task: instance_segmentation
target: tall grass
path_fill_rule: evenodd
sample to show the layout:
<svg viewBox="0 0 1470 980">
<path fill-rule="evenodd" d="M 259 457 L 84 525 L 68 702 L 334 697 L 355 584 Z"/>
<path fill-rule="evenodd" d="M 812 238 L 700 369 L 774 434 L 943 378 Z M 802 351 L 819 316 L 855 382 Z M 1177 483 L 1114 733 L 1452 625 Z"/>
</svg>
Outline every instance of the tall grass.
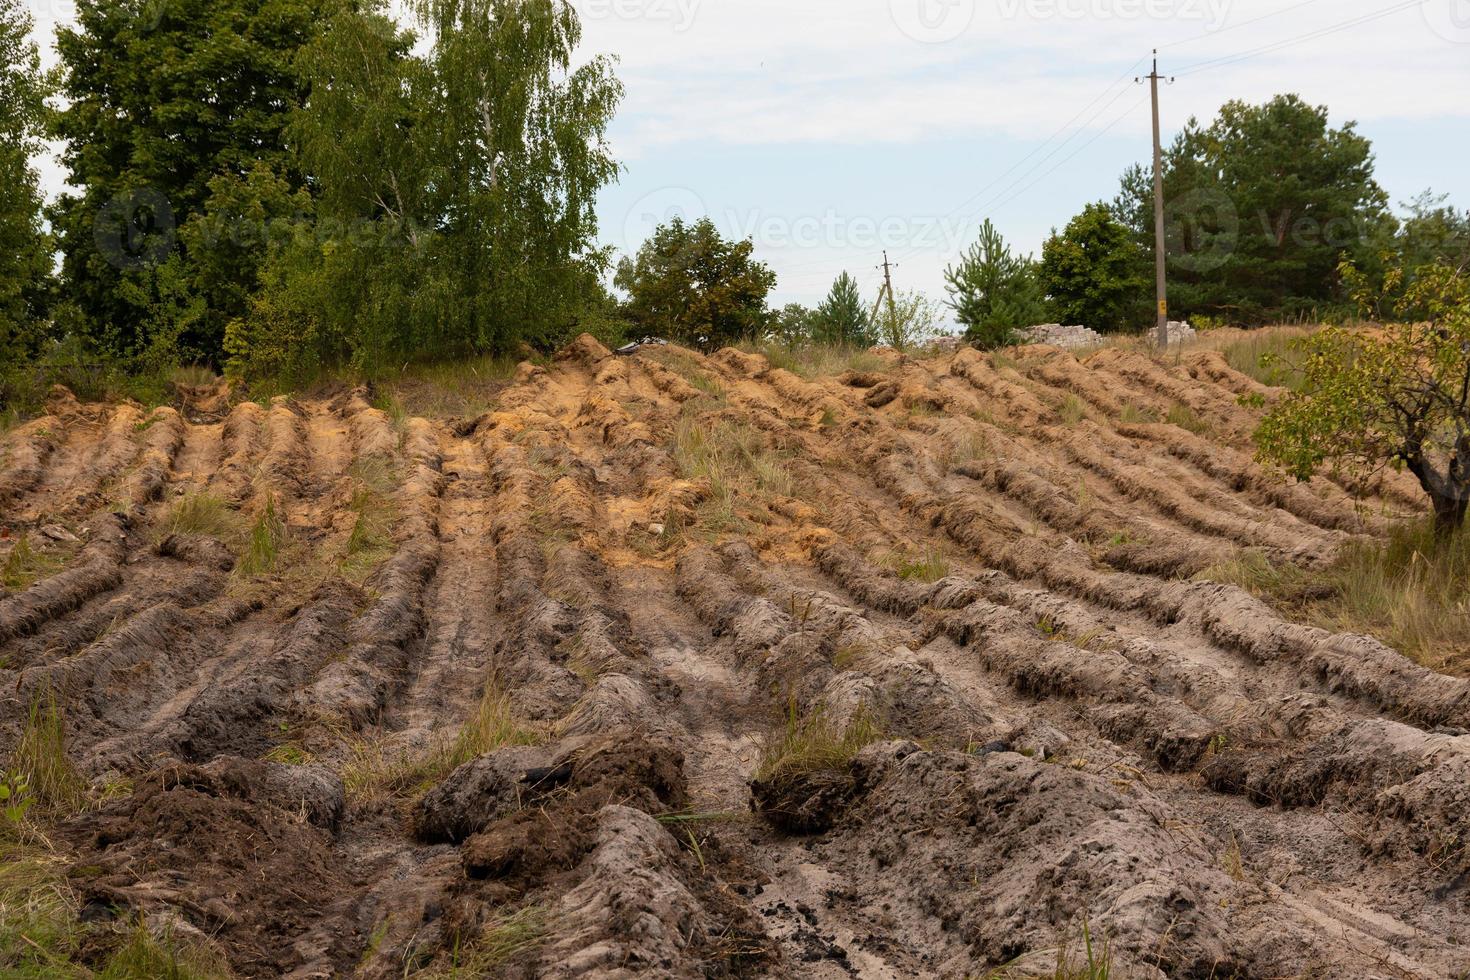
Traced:
<svg viewBox="0 0 1470 980">
<path fill-rule="evenodd" d="M 361 581 L 392 554 L 393 544 L 391 529 L 397 516 L 393 495 L 396 480 L 391 462 L 383 457 L 361 457 L 353 463 L 349 471 L 354 485 L 348 506 L 355 516 L 341 565 L 343 575 L 354 581 Z"/>
<path fill-rule="evenodd" d="M 21 533 L 0 566 L 0 584 L 11 590 L 21 590 L 54 573 L 62 567 L 63 561 L 55 555 L 32 548 L 27 534 Z"/>
<path fill-rule="evenodd" d="M 182 497 L 171 506 L 160 521 L 159 537 L 165 537 L 171 534 L 193 534 L 213 536 L 230 545 L 240 545 L 243 541 L 242 524 L 239 514 L 220 497 L 206 492 L 196 492 Z"/>
<path fill-rule="evenodd" d="M 1470 672 L 1470 529 L 1446 541 L 1437 539 L 1430 520 L 1395 527 L 1383 541 L 1351 542 L 1329 568 L 1307 571 L 1294 566 L 1273 564 L 1259 551 L 1244 551 L 1232 561 L 1204 573 L 1204 577 L 1238 585 L 1327 629 L 1372 635 L 1428 667 L 1460 673 Z"/>
<path fill-rule="evenodd" d="M 67 754 L 64 718 L 53 692 L 47 690 L 33 699 L 19 739 L 12 753 L 9 769 L 23 777 L 39 808 L 68 813 L 79 809 L 85 801 L 85 786 Z"/>
<path fill-rule="evenodd" d="M 806 379 L 839 375 L 848 372 L 876 373 L 888 371 L 894 364 L 866 348 L 839 344 L 812 344 L 790 347 L 780 344 L 746 344 L 737 345 L 742 351 L 764 355 L 773 367 L 781 368 Z"/>
<path fill-rule="evenodd" d="M 239 562 L 238 570 L 241 575 L 248 577 L 266 574 L 275 568 L 286 533 L 285 526 L 277 512 L 274 498 L 267 495 L 263 506 L 249 530 L 244 554 Z"/>
<path fill-rule="evenodd" d="M 407 974 L 418 980 L 465 980 L 491 975 L 512 958 L 535 949 L 544 941 L 548 931 L 547 912 L 539 906 L 532 906 L 500 917 L 486 926 L 479 937 L 467 943 L 459 943 L 450 951 L 449 964 Z"/>
<path fill-rule="evenodd" d="M 1244 337 L 1225 346 L 1222 352 L 1231 367 L 1265 385 L 1298 389 L 1303 382 L 1302 373 L 1297 363 L 1298 355 L 1292 350 L 1292 342 L 1308 334 L 1308 330 L 1296 328 L 1271 328 L 1247 332 Z"/>
</svg>

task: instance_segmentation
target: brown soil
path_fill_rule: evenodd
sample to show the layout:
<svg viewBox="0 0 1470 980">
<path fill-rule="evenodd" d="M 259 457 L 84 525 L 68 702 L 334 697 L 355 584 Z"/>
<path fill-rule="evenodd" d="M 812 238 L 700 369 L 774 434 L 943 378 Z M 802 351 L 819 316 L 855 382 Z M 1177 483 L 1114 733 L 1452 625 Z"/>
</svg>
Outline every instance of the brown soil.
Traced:
<svg viewBox="0 0 1470 980">
<path fill-rule="evenodd" d="M 1374 640 L 1288 622 L 1243 591 L 1195 577 L 1246 546 L 1310 569 L 1419 506 L 1414 488 L 1391 476 L 1371 491 L 1322 480 L 1289 485 L 1253 463 L 1248 434 L 1276 397 L 1207 350 L 1165 364 L 1137 352 L 1024 349 L 1003 360 L 970 351 L 812 381 L 770 366 L 760 355 L 656 350 L 621 359 L 584 337 L 544 369 L 527 365 L 480 418 L 390 420 L 357 392 L 229 406 L 223 388 L 193 391 L 181 410 L 80 404 L 65 391 L 0 443 L 0 558 L 20 540 L 57 565 L 0 605 L 0 750 L 17 743 L 34 700 L 56 695 L 73 764 L 108 800 L 52 825 L 88 923 L 144 913 L 218 953 L 242 977 L 393 977 L 452 968 L 503 976 L 953 977 L 1055 971 L 1058 949 L 1105 944 L 1117 977 L 1456 977 L 1470 969 L 1470 682 L 1429 672 Z M 808 769 L 755 778 L 788 716 L 876 728 L 874 740 Z M 241 572 L 249 534 L 161 526 L 178 502 L 205 493 L 247 527 L 274 514 L 281 556 L 272 572 Z M 508 744 L 459 765 L 439 764 L 466 726 L 499 704 Z M 372 472 L 389 518 L 376 554 L 343 563 L 362 536 Z M 696 465 L 700 442 L 729 441 L 717 467 Z"/>
</svg>

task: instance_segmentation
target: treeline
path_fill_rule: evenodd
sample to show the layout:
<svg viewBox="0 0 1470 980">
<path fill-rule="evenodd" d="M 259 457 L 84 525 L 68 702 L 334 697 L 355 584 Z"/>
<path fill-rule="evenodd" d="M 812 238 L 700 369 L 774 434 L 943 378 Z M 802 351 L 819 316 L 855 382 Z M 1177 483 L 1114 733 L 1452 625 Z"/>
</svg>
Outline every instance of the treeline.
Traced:
<svg viewBox="0 0 1470 980">
<path fill-rule="evenodd" d="M 43 74 L 21 0 L 0 1 L 0 403 L 56 363 L 147 378 L 189 362 L 292 383 L 342 365 L 368 373 L 414 361 L 550 349 L 586 329 L 608 340 L 648 333 L 706 346 L 746 339 L 905 346 L 937 331 L 946 315 L 921 293 L 863 295 L 845 272 L 819 306 L 768 307 L 776 276 L 753 256 L 752 242 L 724 240 L 708 220 L 670 222 L 621 263 L 596 238 L 595 199 L 619 173 L 605 134 L 623 93 L 607 59 L 576 57 L 581 23 L 566 0 L 411 0 L 406 30 L 380 0 L 84 0 L 57 39 L 58 69 Z M 1326 111 L 1286 95 L 1259 107 L 1230 102 L 1208 127 L 1191 120 L 1165 155 L 1170 277 L 1175 315 L 1248 324 L 1291 316 L 1346 316 L 1356 296 L 1389 295 L 1429 262 L 1465 263 L 1470 255 L 1470 217 L 1426 193 L 1398 220 L 1373 178 L 1371 146 L 1351 126 L 1329 128 Z M 1046 242 L 1038 259 L 1014 254 L 990 222 L 946 277 L 954 316 L 983 347 L 1008 342 L 1017 328 L 1056 319 L 1110 331 L 1140 328 L 1152 321 L 1152 200 L 1148 173 L 1133 167 L 1114 202 L 1092 204 Z M 60 141 L 73 188 L 46 210 L 30 161 L 49 138 Z"/>
<path fill-rule="evenodd" d="M 27 35 L 31 20 L 17 0 L 0 0 L 4 136 L 0 324 L 9 363 L 66 356 L 150 370 L 186 362 L 231 367 L 245 374 L 303 378 L 330 364 L 360 367 L 556 344 L 610 301 L 602 282 L 612 257 L 596 243 L 596 193 L 618 173 L 604 134 L 623 93 L 607 59 L 573 59 L 582 28 L 574 10 L 561 0 L 413 0 L 413 31 L 403 29 L 376 0 L 90 0 L 79 5 L 75 24 L 58 32 L 58 72 L 43 77 Z M 73 188 L 49 209 L 50 231 L 44 231 L 35 176 L 26 162 L 47 136 L 60 139 Z"/>
<path fill-rule="evenodd" d="M 1458 211 L 1428 191 L 1408 203 L 1403 218 L 1392 213 L 1386 192 L 1374 180 L 1371 144 L 1351 124 L 1331 129 L 1326 108 L 1310 106 L 1294 95 L 1282 95 L 1260 106 L 1230 101 L 1207 127 L 1192 118 L 1165 152 L 1163 169 L 1167 265 L 1172 316 L 1205 324 L 1255 325 L 1290 319 L 1335 320 L 1389 315 L 1389 310 L 1362 297 L 1402 297 L 1418 271 L 1433 266 L 1470 267 L 1470 210 Z M 947 273 L 951 304 L 972 341 L 986 347 L 1007 343 L 1019 328 L 1046 321 L 1080 323 L 1105 332 L 1145 328 L 1154 321 L 1154 203 L 1151 170 L 1136 165 L 1124 173 L 1116 199 L 1092 204 L 1044 242 L 1040 258 L 1014 254 L 988 220 L 974 246 Z"/>
</svg>

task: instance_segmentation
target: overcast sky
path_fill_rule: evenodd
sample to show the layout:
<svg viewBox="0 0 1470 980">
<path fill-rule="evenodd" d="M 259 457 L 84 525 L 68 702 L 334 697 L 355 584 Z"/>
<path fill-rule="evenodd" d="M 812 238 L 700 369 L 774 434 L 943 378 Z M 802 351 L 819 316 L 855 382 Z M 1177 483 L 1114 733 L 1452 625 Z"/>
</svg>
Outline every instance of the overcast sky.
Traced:
<svg viewBox="0 0 1470 980">
<path fill-rule="evenodd" d="M 1286 91 L 1330 108 L 1334 126 L 1353 119 L 1375 145 L 1378 179 L 1397 204 L 1431 187 L 1470 207 L 1470 0 L 912 0 L 575 0 L 583 16 L 586 50 L 617 55 L 627 96 L 611 134 L 626 173 L 601 197 L 601 238 L 621 249 L 634 249 L 656 223 L 674 214 L 711 216 L 724 233 L 755 238 L 758 253 L 781 277 L 776 300 L 814 302 L 844 268 L 875 292 L 884 248 L 897 262 L 895 285 L 942 294 L 942 272 L 988 215 L 1022 251 L 1036 251 L 1051 227 L 1062 225 L 1088 201 L 1112 198 L 1122 169 L 1150 153 L 1147 89 L 1132 79 L 1146 72 L 1149 48 L 1160 47 L 1160 72 L 1180 76 L 1161 95 L 1165 141 L 1192 113 L 1206 120 L 1229 98 L 1259 101 Z M 70 0 L 32 0 L 39 41 L 48 49 L 54 25 L 72 18 Z M 53 164 L 45 170 L 53 194 L 64 178 Z"/>
</svg>

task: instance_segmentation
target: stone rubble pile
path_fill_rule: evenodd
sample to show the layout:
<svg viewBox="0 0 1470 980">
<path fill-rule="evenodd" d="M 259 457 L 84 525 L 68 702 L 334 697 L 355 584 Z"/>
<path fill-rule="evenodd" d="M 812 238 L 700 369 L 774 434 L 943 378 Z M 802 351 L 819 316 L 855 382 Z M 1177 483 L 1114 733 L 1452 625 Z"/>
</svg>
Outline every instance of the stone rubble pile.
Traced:
<svg viewBox="0 0 1470 980">
<path fill-rule="evenodd" d="M 1066 326 L 1059 324 L 1043 324 L 1018 331 L 1019 335 L 1031 343 L 1042 344 L 1070 349 L 1101 345 L 1105 343 L 1103 336 L 1086 326 Z"/>
<path fill-rule="evenodd" d="M 1043 324 L 1017 331 L 1019 339 L 1023 342 L 1073 349 L 1100 346 L 1107 342 L 1105 337 L 1093 329 L 1079 325 Z M 1188 322 L 1170 321 L 1168 325 L 1169 344 L 1181 344 L 1195 339 L 1198 333 Z M 1145 336 L 1152 336 L 1153 331 L 1149 330 Z"/>
</svg>

